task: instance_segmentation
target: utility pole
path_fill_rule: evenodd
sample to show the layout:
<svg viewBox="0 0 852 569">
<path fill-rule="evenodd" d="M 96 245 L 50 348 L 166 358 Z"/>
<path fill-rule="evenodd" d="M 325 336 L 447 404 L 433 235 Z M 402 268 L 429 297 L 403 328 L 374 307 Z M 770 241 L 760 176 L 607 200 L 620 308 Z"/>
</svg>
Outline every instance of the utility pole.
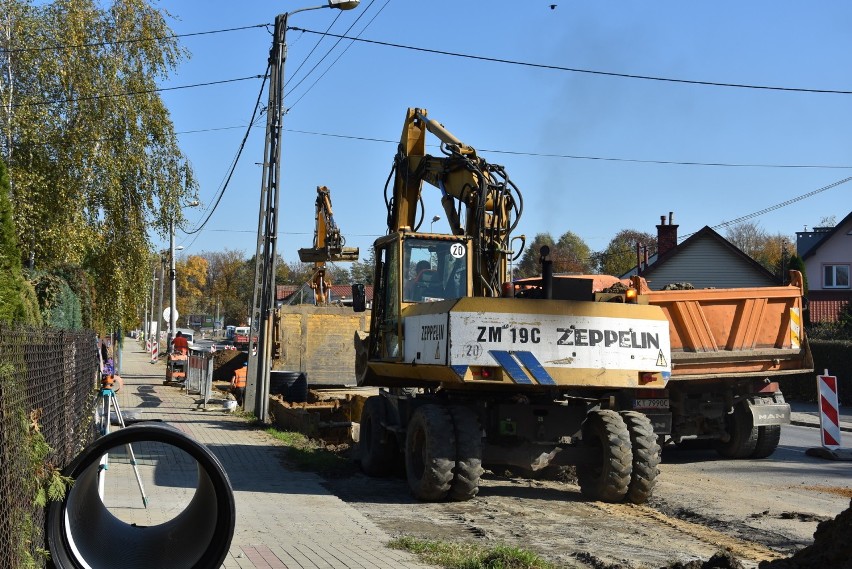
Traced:
<svg viewBox="0 0 852 569">
<path fill-rule="evenodd" d="M 156 267 L 152 273 L 151 298 L 150 306 L 151 312 L 148 327 L 153 326 L 154 317 L 153 316 L 155 293 L 155 285 L 157 280 L 156 271 Z M 155 339 L 158 339 L 159 328 L 156 333 Z"/>
<path fill-rule="evenodd" d="M 170 301 L 169 324 L 166 348 L 166 353 L 171 353 L 171 344 L 175 333 L 177 316 L 176 303 L 176 275 L 175 252 L 175 222 L 173 214 L 170 220 L 170 244 L 169 253 L 170 263 L 169 273 L 170 287 Z"/>
<path fill-rule="evenodd" d="M 158 342 L 159 340 L 159 335 L 160 323 L 162 319 L 163 309 L 163 297 L 164 281 L 165 277 L 164 273 L 165 267 L 164 268 L 165 262 L 161 252 L 160 259 L 160 278 L 159 297 L 158 310 L 156 314 L 157 319 L 158 335 Z"/>
<path fill-rule="evenodd" d="M 279 215 L 280 175 L 284 106 L 284 72 L 287 53 L 286 36 L 288 17 L 298 12 L 327 8 L 347 10 L 357 7 L 360 0 L 328 0 L 326 5 L 298 9 L 276 16 L 272 45 L 269 58 L 270 74 L 265 145 L 258 225 L 258 233 L 252 309 L 250 315 L 249 354 L 246 390 L 244 404 L 246 410 L 253 411 L 256 417 L 263 422 L 268 421 L 268 400 L 272 350 L 271 334 L 276 300 L 276 285 L 275 280 L 277 256 L 276 249 Z"/>
</svg>

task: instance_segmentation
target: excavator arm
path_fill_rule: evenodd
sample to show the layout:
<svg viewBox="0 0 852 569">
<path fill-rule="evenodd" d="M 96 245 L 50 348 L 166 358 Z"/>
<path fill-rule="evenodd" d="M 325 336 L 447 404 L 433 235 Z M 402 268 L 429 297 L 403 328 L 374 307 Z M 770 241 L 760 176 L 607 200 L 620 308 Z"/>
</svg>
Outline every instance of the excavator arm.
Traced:
<svg viewBox="0 0 852 569">
<path fill-rule="evenodd" d="M 388 231 L 417 230 L 422 220 L 417 220 L 418 205 L 421 201 L 422 184 L 425 182 L 441 190 L 441 203 L 453 235 L 470 237 L 474 246 L 474 296 L 496 296 L 500 294 L 500 286 L 506 279 L 506 258 L 509 253 L 509 235 L 516 226 L 522 211 L 522 199 L 519 191 L 510 180 L 501 166 L 490 164 L 478 155 L 475 149 L 463 143 L 435 120 L 428 118 L 426 109 L 411 108 L 407 111 L 398 152 L 394 161 L 393 196 L 388 200 Z M 428 131 L 440 140 L 443 157 L 432 156 L 426 153 L 426 135 Z"/>
<path fill-rule="evenodd" d="M 326 263 L 337 261 L 357 261 L 359 256 L 359 248 L 345 247 L 345 241 L 334 219 L 329 188 L 320 185 L 317 189 L 317 196 L 315 204 L 316 216 L 316 222 L 313 247 L 300 249 L 299 254 L 301 262 L 313 262 L 315 268 L 311 284 L 317 305 L 323 305 L 327 303 L 329 283 L 326 279 Z"/>
</svg>

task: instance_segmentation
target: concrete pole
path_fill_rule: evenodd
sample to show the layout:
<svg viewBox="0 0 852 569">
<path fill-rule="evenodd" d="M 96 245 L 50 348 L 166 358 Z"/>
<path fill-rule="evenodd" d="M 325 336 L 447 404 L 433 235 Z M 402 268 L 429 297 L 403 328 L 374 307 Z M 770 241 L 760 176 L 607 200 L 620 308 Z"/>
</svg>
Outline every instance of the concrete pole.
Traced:
<svg viewBox="0 0 852 569">
<path fill-rule="evenodd" d="M 161 254 L 160 259 L 160 280 L 159 295 L 158 310 L 156 314 L 158 331 L 158 335 L 157 337 L 159 343 L 159 337 L 160 323 L 163 319 L 162 315 L 163 313 L 163 294 L 165 275 L 164 276 L 165 268 L 165 260 Z"/>
<path fill-rule="evenodd" d="M 142 316 L 143 320 L 142 325 L 142 340 L 145 341 L 149 340 L 149 334 L 147 321 L 149 313 L 148 304 L 148 299 L 146 294 L 144 307 Z"/>
<path fill-rule="evenodd" d="M 150 306 L 151 312 L 148 325 L 150 331 L 150 325 L 151 327 L 154 320 L 153 313 L 154 307 L 155 289 L 155 285 L 157 280 L 156 273 L 156 268 L 152 273 L 151 297 Z M 160 331 L 158 329 L 157 333 Z"/>
<path fill-rule="evenodd" d="M 170 285 L 170 300 L 169 327 L 166 350 L 170 354 L 172 350 L 171 343 L 175 333 L 177 317 L 176 304 L 176 275 L 175 252 L 175 239 L 174 216 L 171 217 L 170 224 L 170 271 L 169 275 Z"/>
</svg>

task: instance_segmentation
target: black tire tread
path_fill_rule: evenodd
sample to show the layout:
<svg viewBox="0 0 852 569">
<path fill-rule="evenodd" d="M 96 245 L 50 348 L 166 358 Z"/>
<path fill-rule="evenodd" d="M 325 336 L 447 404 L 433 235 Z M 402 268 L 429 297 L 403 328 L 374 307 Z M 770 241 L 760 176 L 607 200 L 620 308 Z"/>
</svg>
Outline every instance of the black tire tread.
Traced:
<svg viewBox="0 0 852 569">
<path fill-rule="evenodd" d="M 602 462 L 597 469 L 587 464 L 577 468 L 580 488 L 583 495 L 590 499 L 611 502 L 621 502 L 627 493 L 631 475 L 633 460 L 629 433 L 623 419 L 615 410 L 597 410 L 589 412 L 582 425 L 583 446 L 601 446 Z"/>
<path fill-rule="evenodd" d="M 405 451 L 406 475 L 410 489 L 415 498 L 424 501 L 440 501 L 448 495 L 454 476 L 456 445 L 452 420 L 449 411 L 443 406 L 428 404 L 420 407 L 415 411 L 407 427 Z M 417 472 L 415 466 L 417 448 L 413 448 L 415 439 L 421 430 L 425 436 L 421 456 L 423 463 L 423 472 Z"/>
<path fill-rule="evenodd" d="M 750 458 L 766 458 L 772 455 L 777 448 L 780 441 L 781 429 L 781 425 L 770 425 L 758 427 L 757 440 L 754 451 L 751 453 Z"/>
<path fill-rule="evenodd" d="M 731 459 L 740 459 L 749 458 L 755 450 L 757 445 L 758 429 L 752 425 L 751 412 L 745 403 L 741 402 L 736 405 L 732 414 L 726 417 L 726 426 L 731 437 L 727 442 L 717 441 L 716 450 L 721 456 Z"/>
<path fill-rule="evenodd" d="M 449 496 L 451 500 L 462 501 L 469 500 L 476 496 L 479 490 L 479 484 L 480 478 L 484 471 L 482 467 L 482 450 L 481 429 L 478 417 L 474 411 L 466 407 L 460 406 L 452 406 L 449 411 L 453 421 L 456 444 L 456 461 L 453 479 Z"/>
<path fill-rule="evenodd" d="M 620 413 L 628 429 L 632 450 L 632 469 L 626 497 L 627 501 L 637 504 L 645 504 L 653 493 L 659 471 L 661 449 L 659 444 L 650 419 L 642 413 L 634 411 L 625 411 Z"/>
</svg>

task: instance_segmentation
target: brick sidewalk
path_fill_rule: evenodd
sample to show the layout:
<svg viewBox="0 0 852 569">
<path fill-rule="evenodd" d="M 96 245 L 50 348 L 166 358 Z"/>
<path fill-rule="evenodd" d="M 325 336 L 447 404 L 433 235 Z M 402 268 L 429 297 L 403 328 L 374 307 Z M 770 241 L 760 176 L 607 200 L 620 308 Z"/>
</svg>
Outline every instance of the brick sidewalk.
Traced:
<svg viewBox="0 0 852 569">
<path fill-rule="evenodd" d="M 221 461 L 232 483 L 237 511 L 235 535 L 223 567 L 228 569 L 425 568 L 413 555 L 385 547 L 391 537 L 354 509 L 327 491 L 316 474 L 289 470 L 282 462 L 282 446 L 263 432 L 248 427 L 244 420 L 222 410 L 220 401 L 214 400 L 203 411 L 194 397 L 173 386 L 164 386 L 165 366 L 162 360 L 154 365 L 136 341 L 127 338 L 122 355 L 121 375 L 125 385 L 116 396 L 126 419 L 136 415 L 143 420 L 160 420 L 177 428 L 208 447 Z M 139 489 L 132 474 L 121 476 L 121 469 L 131 468 L 119 458 L 109 467 L 116 485 L 104 498 L 111 510 L 128 523 L 148 525 L 161 521 L 150 517 L 164 514 L 164 504 L 184 504 L 194 489 L 191 470 L 186 468 L 186 458 L 174 453 L 150 453 L 134 446 L 144 486 L 151 505 L 150 511 L 142 507 Z M 186 472 L 187 480 L 177 480 Z"/>
</svg>

